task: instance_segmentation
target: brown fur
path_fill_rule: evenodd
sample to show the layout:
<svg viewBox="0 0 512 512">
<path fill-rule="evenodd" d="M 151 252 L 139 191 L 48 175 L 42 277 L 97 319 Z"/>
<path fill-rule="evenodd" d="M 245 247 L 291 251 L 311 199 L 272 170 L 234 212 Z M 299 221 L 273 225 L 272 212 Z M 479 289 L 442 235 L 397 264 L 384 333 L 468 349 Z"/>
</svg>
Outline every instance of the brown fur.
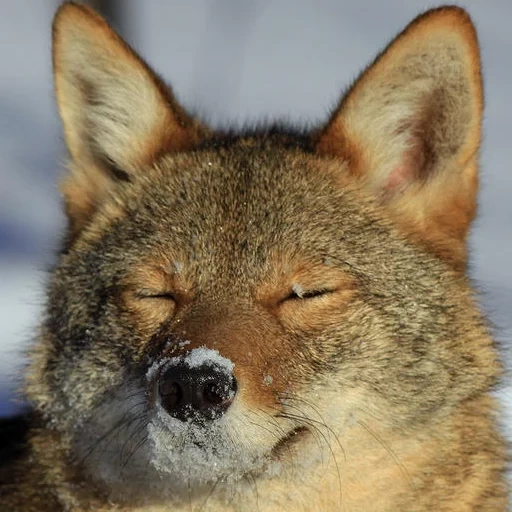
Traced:
<svg viewBox="0 0 512 512">
<path fill-rule="evenodd" d="M 465 274 L 467 232 L 475 214 L 482 103 L 482 86 L 476 33 L 466 12 L 454 6 L 433 10 L 417 18 L 386 48 L 349 90 L 325 127 L 308 134 L 276 127 L 238 134 L 213 133 L 185 113 L 149 67 L 91 9 L 68 2 L 59 9 L 53 26 L 56 97 L 70 154 L 70 172 L 63 185 L 69 222 L 68 235 L 48 287 L 47 313 L 31 355 L 25 393 L 33 404 L 26 445 L 0 471 L 0 509 L 19 512 L 221 510 L 498 512 L 507 510 L 506 445 L 497 428 L 499 413 L 491 392 L 502 372 L 498 353 Z M 218 427 L 202 426 L 217 454 L 166 427 L 152 434 L 157 406 L 149 368 L 166 357 L 183 355 L 204 345 L 232 361 L 238 385 L 236 397 Z"/>
</svg>

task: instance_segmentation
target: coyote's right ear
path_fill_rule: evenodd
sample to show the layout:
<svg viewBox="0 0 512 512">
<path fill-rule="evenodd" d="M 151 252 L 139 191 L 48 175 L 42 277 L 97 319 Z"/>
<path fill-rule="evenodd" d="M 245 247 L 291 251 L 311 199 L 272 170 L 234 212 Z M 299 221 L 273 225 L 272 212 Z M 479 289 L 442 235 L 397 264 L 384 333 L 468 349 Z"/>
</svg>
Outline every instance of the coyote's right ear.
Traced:
<svg viewBox="0 0 512 512">
<path fill-rule="evenodd" d="M 66 142 L 71 155 L 71 173 L 65 180 L 62 186 L 72 230 L 80 230 L 106 194 L 121 180 L 128 180 L 164 151 L 181 150 L 198 143 L 203 131 L 174 100 L 171 92 L 149 68 L 100 16 L 88 7 L 72 3 L 64 3 L 57 12 L 53 25 L 53 61 L 56 96 Z"/>
</svg>

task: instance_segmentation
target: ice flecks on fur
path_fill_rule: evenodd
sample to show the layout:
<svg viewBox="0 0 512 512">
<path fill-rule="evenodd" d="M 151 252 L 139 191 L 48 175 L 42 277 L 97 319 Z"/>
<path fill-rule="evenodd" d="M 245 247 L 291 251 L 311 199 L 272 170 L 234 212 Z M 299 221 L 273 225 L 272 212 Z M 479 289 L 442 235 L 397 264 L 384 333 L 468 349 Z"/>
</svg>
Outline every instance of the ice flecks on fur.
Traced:
<svg viewBox="0 0 512 512">
<path fill-rule="evenodd" d="M 251 469 L 262 464 L 262 460 L 251 455 L 234 441 L 228 422 L 224 416 L 213 419 L 206 419 L 199 421 L 196 417 L 183 420 L 170 416 L 159 404 L 158 399 L 148 426 L 148 437 L 151 447 L 151 464 L 159 473 L 172 474 L 176 482 L 191 482 L 198 487 L 220 477 L 238 473 L 240 467 Z M 146 374 L 147 379 L 151 380 L 170 366 L 177 363 L 184 364 L 190 368 L 199 368 L 204 365 L 213 366 L 225 373 L 232 374 L 235 364 L 217 351 L 203 346 L 191 350 L 184 355 L 155 361 Z"/>
<path fill-rule="evenodd" d="M 147 381 L 153 381 L 158 372 L 162 371 L 169 366 L 177 362 L 184 363 L 190 368 L 197 368 L 204 365 L 208 365 L 213 366 L 221 370 L 227 374 L 232 374 L 235 364 L 230 360 L 220 355 L 219 350 L 209 349 L 203 346 L 191 350 L 183 356 L 160 359 L 155 360 L 146 373 L 146 377 Z M 181 342 L 179 345 L 182 348 L 191 342 Z"/>
<path fill-rule="evenodd" d="M 292 291 L 300 298 L 304 297 L 305 291 L 302 285 L 298 283 L 293 283 L 292 287 Z"/>
<path fill-rule="evenodd" d="M 223 370 L 227 373 L 232 373 L 235 365 L 232 361 L 220 355 L 218 351 L 213 349 L 209 349 L 205 347 L 200 347 L 190 351 L 183 360 L 190 368 L 196 368 L 206 364 L 215 366 Z"/>
<path fill-rule="evenodd" d="M 240 480 L 246 473 L 264 467 L 267 458 L 260 453 L 250 450 L 242 443 L 238 442 L 236 433 L 230 427 L 230 421 L 224 416 L 211 420 L 200 421 L 189 419 L 184 421 L 168 415 L 161 407 L 157 406 L 153 419 L 148 423 L 148 438 L 150 445 L 150 462 L 153 467 L 164 478 L 173 478 L 166 484 L 179 495 L 184 492 L 183 486 L 188 485 L 198 490 L 221 478 L 226 482 L 234 483 Z"/>
</svg>

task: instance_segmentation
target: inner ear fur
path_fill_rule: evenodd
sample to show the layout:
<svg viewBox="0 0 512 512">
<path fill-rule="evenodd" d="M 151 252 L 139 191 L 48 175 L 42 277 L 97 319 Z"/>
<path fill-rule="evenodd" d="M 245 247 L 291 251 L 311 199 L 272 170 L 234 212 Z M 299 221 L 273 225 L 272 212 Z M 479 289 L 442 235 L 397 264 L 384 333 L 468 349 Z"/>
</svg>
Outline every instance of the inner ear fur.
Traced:
<svg viewBox="0 0 512 512">
<path fill-rule="evenodd" d="M 417 18 L 398 35 L 363 73 L 343 98 L 324 129 L 317 133 L 317 149 L 320 154 L 340 157 L 349 163 L 350 172 L 373 195 L 390 210 L 399 223 L 445 258 L 457 265 L 465 266 L 467 233 L 476 209 L 476 194 L 478 186 L 478 151 L 480 142 L 483 98 L 479 51 L 476 32 L 468 14 L 458 7 L 444 7 L 429 11 Z"/>
<path fill-rule="evenodd" d="M 188 115 L 176 101 L 171 91 L 136 53 L 117 34 L 102 17 L 86 6 L 70 2 L 62 5 L 56 14 L 53 25 L 53 61 L 55 89 L 58 108 L 63 125 L 65 139 L 70 155 L 70 172 L 61 185 L 73 231 L 79 231 L 107 194 L 113 191 L 121 182 L 130 181 L 137 173 L 141 173 L 156 158 L 164 152 L 184 150 L 198 144 L 208 131 Z"/>
</svg>

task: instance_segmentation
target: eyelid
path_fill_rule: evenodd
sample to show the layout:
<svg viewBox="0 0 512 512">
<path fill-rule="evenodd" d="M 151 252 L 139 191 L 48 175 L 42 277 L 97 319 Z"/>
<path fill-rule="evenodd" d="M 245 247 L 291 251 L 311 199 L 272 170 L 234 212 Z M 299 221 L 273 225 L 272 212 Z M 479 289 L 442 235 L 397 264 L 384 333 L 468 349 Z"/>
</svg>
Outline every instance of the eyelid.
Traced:
<svg viewBox="0 0 512 512">
<path fill-rule="evenodd" d="M 293 288 L 288 295 L 283 298 L 280 303 L 291 300 L 303 300 L 312 299 L 334 293 L 334 289 L 325 287 L 327 288 L 315 288 L 302 290 L 298 290 Z"/>
<path fill-rule="evenodd" d="M 140 299 L 146 299 L 150 298 L 155 299 L 161 299 L 176 300 L 175 294 L 169 291 L 163 291 L 165 292 L 155 290 L 147 289 L 142 289 L 135 292 L 136 297 Z"/>
</svg>

